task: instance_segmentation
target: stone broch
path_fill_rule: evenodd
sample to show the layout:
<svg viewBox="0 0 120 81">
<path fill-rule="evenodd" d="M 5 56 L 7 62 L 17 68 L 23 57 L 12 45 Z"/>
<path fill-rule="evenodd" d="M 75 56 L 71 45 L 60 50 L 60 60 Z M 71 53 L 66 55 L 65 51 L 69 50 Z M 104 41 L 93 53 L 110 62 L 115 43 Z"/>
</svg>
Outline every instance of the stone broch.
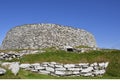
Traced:
<svg viewBox="0 0 120 81">
<path fill-rule="evenodd" d="M 54 24 L 30 24 L 26 25 L 18 26 L 16 27 L 11 29 L 7 34 L 4 40 L 3 40 L 1 48 L 4 49 L 29 49 L 27 48 L 35 49 L 39 48 L 56 47 L 60 47 L 60 48 L 64 46 L 68 45 L 73 47 L 82 45 L 92 47 L 96 47 L 96 42 L 94 36 L 90 33 L 82 29 L 76 29 L 72 27 L 65 26 Z"/>
</svg>

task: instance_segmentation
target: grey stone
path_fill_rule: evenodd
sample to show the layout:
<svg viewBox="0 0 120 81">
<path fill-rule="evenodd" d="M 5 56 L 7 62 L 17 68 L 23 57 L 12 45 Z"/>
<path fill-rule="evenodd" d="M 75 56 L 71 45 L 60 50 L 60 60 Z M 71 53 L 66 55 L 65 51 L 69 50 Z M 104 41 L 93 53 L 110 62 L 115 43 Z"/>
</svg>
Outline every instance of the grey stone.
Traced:
<svg viewBox="0 0 120 81">
<path fill-rule="evenodd" d="M 64 71 L 55 71 L 55 74 L 58 75 L 62 76 L 66 74 L 65 73 Z"/>
<path fill-rule="evenodd" d="M 87 73 L 92 71 L 93 69 L 93 67 L 89 67 L 85 69 L 82 69 L 81 72 L 83 73 Z"/>
<path fill-rule="evenodd" d="M 55 67 L 59 68 L 64 66 L 60 64 L 55 64 Z"/>
<path fill-rule="evenodd" d="M 65 71 L 67 69 L 63 67 L 59 67 L 61 68 L 55 68 L 55 70 L 60 71 Z"/>
<path fill-rule="evenodd" d="M 105 67 L 105 63 L 104 62 L 102 63 L 98 63 L 99 67 Z"/>
<path fill-rule="evenodd" d="M 38 72 L 38 69 L 31 69 L 32 72 Z"/>
<path fill-rule="evenodd" d="M 6 70 L 2 68 L 0 68 L 0 75 L 2 75 L 6 73 Z"/>
<path fill-rule="evenodd" d="M 75 67 L 75 64 L 65 64 L 64 67 L 68 68 L 73 67 Z"/>
<path fill-rule="evenodd" d="M 59 25 L 55 24 L 30 24 L 26 25 L 18 26 L 14 28 L 13 28 L 9 31 L 8 32 L 5 38 L 2 43 L 1 49 L 29 49 L 27 48 L 33 49 L 44 48 L 51 47 L 55 46 L 53 47 L 58 47 L 60 48 L 67 45 L 70 46 L 74 47 L 77 46 L 83 45 L 91 47 L 97 47 L 96 42 L 94 37 L 91 33 L 86 31 L 82 29 L 77 29 L 76 27 L 76 29 L 72 27 Z"/>
<path fill-rule="evenodd" d="M 103 70 L 94 70 L 93 74 L 98 75 L 102 75 L 106 72 L 103 68 Z"/>
<path fill-rule="evenodd" d="M 78 71 L 73 71 L 72 75 L 73 74 L 77 75 L 81 73 Z"/>
<path fill-rule="evenodd" d="M 55 65 L 50 63 L 50 64 L 47 65 L 50 67 L 55 67 Z"/>
<path fill-rule="evenodd" d="M 40 66 L 40 63 L 33 63 L 35 64 L 30 64 L 33 66 Z"/>
<path fill-rule="evenodd" d="M 27 68 L 31 66 L 30 64 L 20 64 L 20 68 L 24 68 L 23 69 Z"/>
<path fill-rule="evenodd" d="M 72 75 L 72 71 L 65 71 L 65 75 L 69 76 Z"/>
<path fill-rule="evenodd" d="M 40 66 L 36 66 L 35 69 L 40 70 L 42 70 L 46 68 L 41 66 Z"/>
<path fill-rule="evenodd" d="M 41 64 L 41 66 L 46 67 L 48 67 L 48 64 Z"/>
<path fill-rule="evenodd" d="M 1 66 L 6 68 L 9 69 L 9 68 L 12 63 L 10 62 L 5 62 L 1 63 Z"/>
<path fill-rule="evenodd" d="M 110 62 L 105 62 L 105 68 L 107 68 L 107 67 L 109 63 Z"/>
<path fill-rule="evenodd" d="M 96 62 L 92 64 L 95 66 L 97 66 L 99 64 Z"/>
<path fill-rule="evenodd" d="M 90 64 L 88 63 L 79 63 L 79 66 L 88 66 Z"/>
<path fill-rule="evenodd" d="M 66 68 L 69 70 L 74 71 L 78 71 L 82 69 L 83 68 Z"/>
<path fill-rule="evenodd" d="M 46 67 L 46 71 L 54 72 L 54 68 L 50 67 Z"/>
<path fill-rule="evenodd" d="M 14 75 L 18 75 L 17 74 L 19 71 L 19 62 L 12 62 L 12 64 L 10 66 L 11 71 Z"/>
</svg>

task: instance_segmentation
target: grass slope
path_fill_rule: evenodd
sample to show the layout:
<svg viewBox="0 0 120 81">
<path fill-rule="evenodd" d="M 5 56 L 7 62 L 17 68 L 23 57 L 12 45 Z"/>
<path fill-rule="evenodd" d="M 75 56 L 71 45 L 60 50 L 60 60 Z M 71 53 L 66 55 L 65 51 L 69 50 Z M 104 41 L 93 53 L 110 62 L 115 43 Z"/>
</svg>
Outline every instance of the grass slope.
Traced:
<svg viewBox="0 0 120 81">
<path fill-rule="evenodd" d="M 96 62 L 104 62 L 108 61 L 110 62 L 108 67 L 107 68 L 106 73 L 102 76 L 104 77 L 80 77 L 82 76 L 78 77 L 57 77 L 48 75 L 44 75 L 35 73 L 28 71 L 20 70 L 19 74 L 16 76 L 15 76 L 8 71 L 8 73 L 6 75 L 0 76 L 0 78 L 14 78 L 31 79 L 92 79 L 90 78 L 97 79 L 95 78 L 100 79 L 98 78 L 103 79 L 105 78 L 110 79 L 120 79 L 120 51 L 118 50 L 112 50 L 96 51 L 92 51 L 88 53 L 79 53 L 81 54 L 71 52 L 67 52 L 59 50 L 46 50 L 48 51 L 44 53 L 27 55 L 23 56 L 20 60 L 15 59 L 11 61 L 20 61 L 22 63 L 27 63 L 44 62 L 50 62 L 54 61 L 60 63 L 74 63 L 87 62 L 91 63 Z"/>
</svg>

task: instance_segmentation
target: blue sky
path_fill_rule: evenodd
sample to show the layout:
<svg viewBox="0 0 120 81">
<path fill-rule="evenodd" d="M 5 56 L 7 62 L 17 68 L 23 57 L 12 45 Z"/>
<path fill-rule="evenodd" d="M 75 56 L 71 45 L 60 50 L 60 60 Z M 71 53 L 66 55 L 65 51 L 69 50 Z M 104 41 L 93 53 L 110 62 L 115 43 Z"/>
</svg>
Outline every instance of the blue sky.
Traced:
<svg viewBox="0 0 120 81">
<path fill-rule="evenodd" d="M 71 26 L 79 28 L 84 29 L 94 34 L 95 37 L 97 42 L 98 47 L 111 48 L 120 48 L 120 6 L 120 0 L 0 0 L 0 44 L 1 44 L 8 30 L 16 26 L 25 24 L 40 23 L 54 23 L 58 24 Z"/>
</svg>

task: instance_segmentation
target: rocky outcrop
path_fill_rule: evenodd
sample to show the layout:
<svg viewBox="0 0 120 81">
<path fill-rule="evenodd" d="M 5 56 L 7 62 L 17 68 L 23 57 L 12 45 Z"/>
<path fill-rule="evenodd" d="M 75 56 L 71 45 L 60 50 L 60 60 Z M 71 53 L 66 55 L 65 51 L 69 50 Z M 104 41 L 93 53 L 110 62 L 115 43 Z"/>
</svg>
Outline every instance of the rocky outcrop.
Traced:
<svg viewBox="0 0 120 81">
<path fill-rule="evenodd" d="M 76 29 L 72 27 L 65 26 L 54 24 L 30 24 L 26 25 L 18 26 L 10 30 L 7 34 L 5 38 L 2 43 L 1 49 L 30 49 L 28 48 L 33 49 L 43 48 L 52 47 L 58 47 L 60 48 L 67 45 L 73 47 L 82 45 L 92 47 L 96 47 L 96 42 L 94 36 L 90 33 L 82 29 Z"/>
</svg>

